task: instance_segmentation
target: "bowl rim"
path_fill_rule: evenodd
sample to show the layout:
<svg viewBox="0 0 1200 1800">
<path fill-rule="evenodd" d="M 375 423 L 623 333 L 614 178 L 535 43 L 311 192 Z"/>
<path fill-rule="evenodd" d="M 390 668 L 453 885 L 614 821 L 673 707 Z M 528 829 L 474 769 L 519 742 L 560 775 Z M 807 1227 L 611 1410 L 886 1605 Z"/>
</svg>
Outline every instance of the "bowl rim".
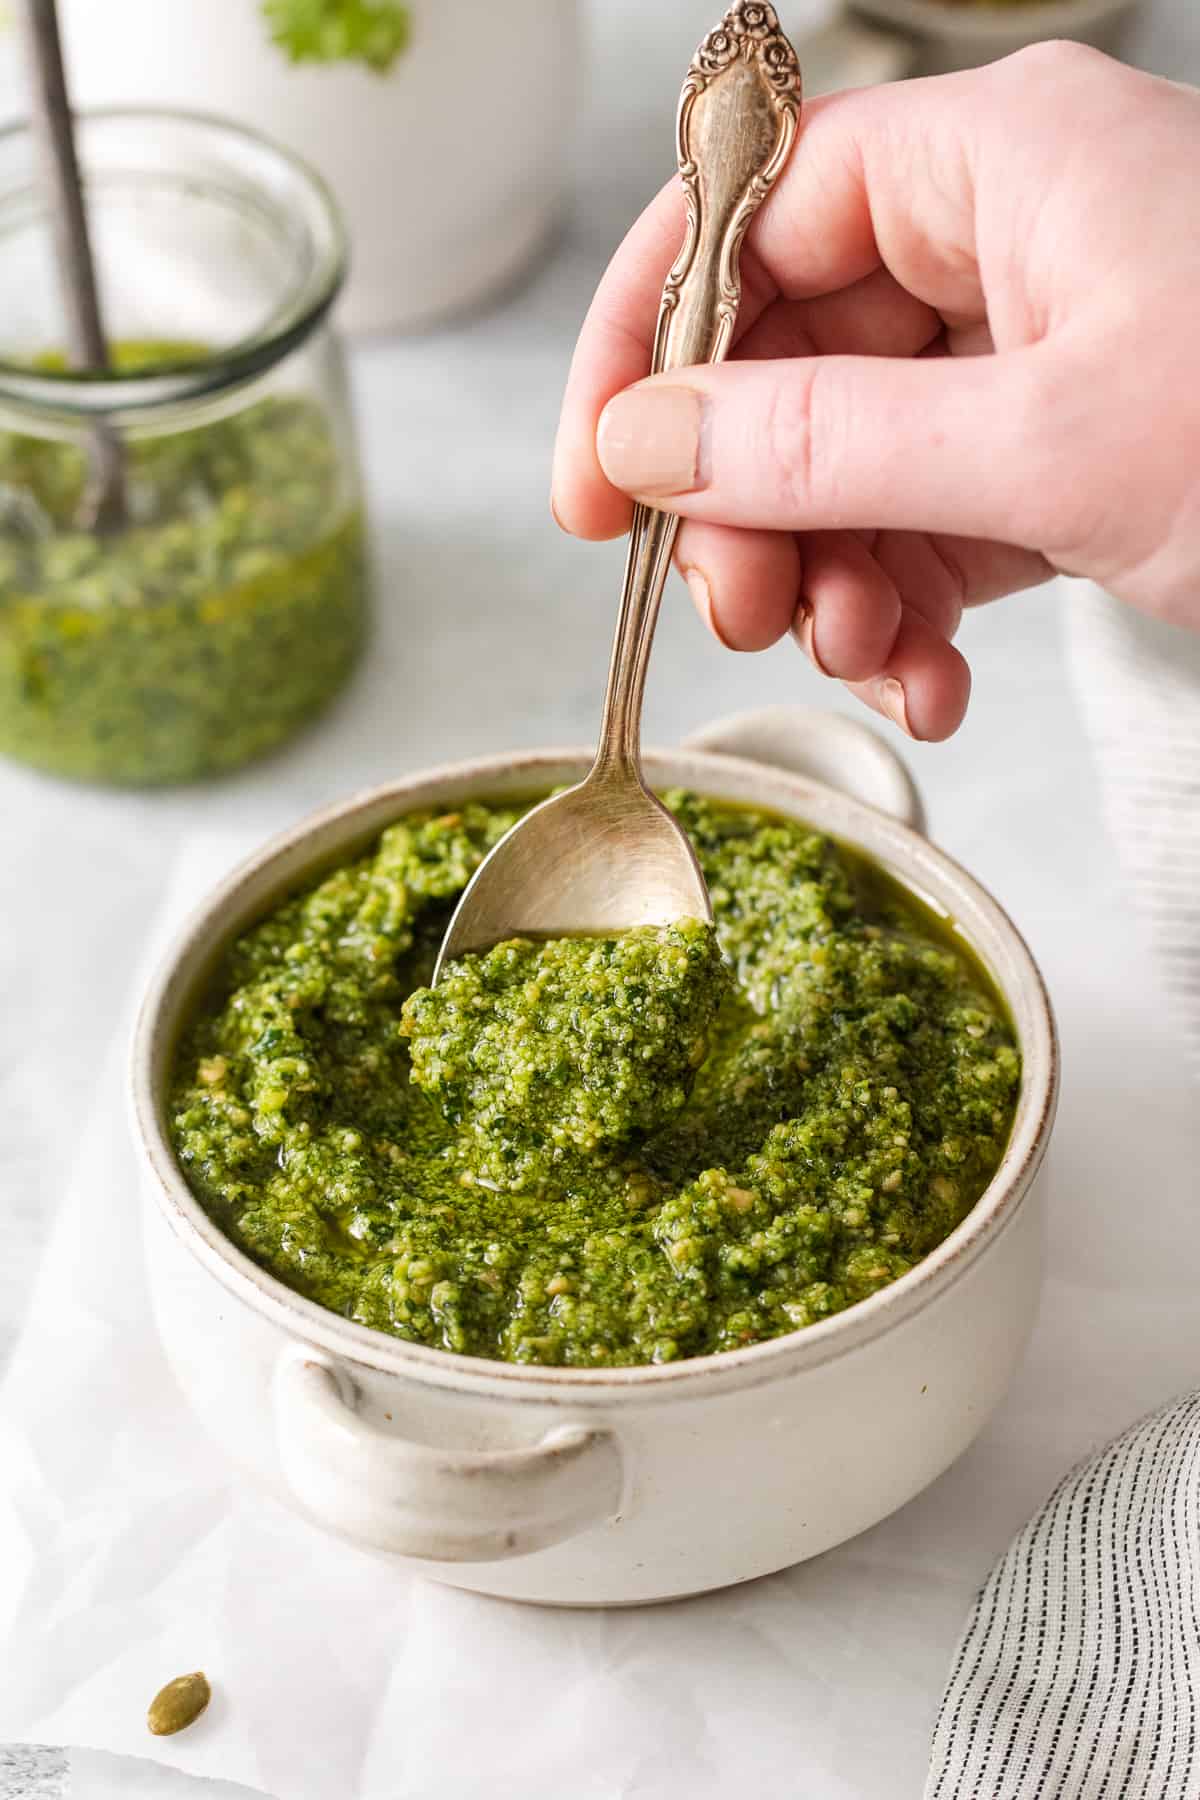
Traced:
<svg viewBox="0 0 1200 1800">
<path fill-rule="evenodd" d="M 802 1367 L 819 1366 L 895 1328 L 961 1277 L 1014 1220 L 1041 1165 L 1053 1125 L 1059 1089 L 1059 1038 L 1045 982 L 1027 944 L 1003 908 L 966 869 L 916 831 L 870 805 L 822 783 L 749 758 L 690 748 L 647 750 L 643 759 L 650 783 L 746 801 L 807 821 L 871 855 L 956 923 L 993 975 L 1021 1030 L 1023 1080 L 1010 1140 L 993 1179 L 960 1225 L 907 1274 L 830 1318 L 754 1345 L 665 1363 L 601 1369 L 516 1364 L 419 1345 L 350 1321 L 302 1296 L 248 1258 L 204 1212 L 177 1165 L 166 1130 L 163 1095 L 180 1022 L 224 943 L 285 894 L 367 841 L 407 810 L 534 790 L 584 772 L 592 751 L 570 746 L 495 755 L 439 765 L 357 793 L 285 827 L 235 867 L 188 916 L 158 960 L 138 1012 L 132 1040 L 128 1091 L 133 1135 L 160 1214 L 185 1246 L 230 1294 L 288 1335 L 364 1370 L 470 1394 L 484 1392 L 578 1406 L 654 1399 L 668 1389 L 696 1394 L 757 1384 Z M 974 934 L 981 929 L 1001 948 L 1011 972 L 1007 981 Z M 965 911 L 976 929 L 959 923 Z"/>
</svg>

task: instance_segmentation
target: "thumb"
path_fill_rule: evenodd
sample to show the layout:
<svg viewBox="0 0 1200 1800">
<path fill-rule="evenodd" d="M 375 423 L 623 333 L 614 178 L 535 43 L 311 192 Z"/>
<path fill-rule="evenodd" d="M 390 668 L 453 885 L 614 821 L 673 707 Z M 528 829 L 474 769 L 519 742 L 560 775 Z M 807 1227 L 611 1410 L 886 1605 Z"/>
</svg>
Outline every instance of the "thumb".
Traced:
<svg viewBox="0 0 1200 1800">
<path fill-rule="evenodd" d="M 884 528 L 944 532 L 1044 549 L 1057 536 L 1056 495 L 1071 486 L 1056 451 L 1050 386 L 1040 346 L 1001 355 L 913 360 L 847 356 L 740 362 L 683 368 L 638 383 L 610 399 L 599 421 L 596 450 L 608 481 L 626 493 L 686 516 L 735 526 L 791 529 Z"/>
</svg>

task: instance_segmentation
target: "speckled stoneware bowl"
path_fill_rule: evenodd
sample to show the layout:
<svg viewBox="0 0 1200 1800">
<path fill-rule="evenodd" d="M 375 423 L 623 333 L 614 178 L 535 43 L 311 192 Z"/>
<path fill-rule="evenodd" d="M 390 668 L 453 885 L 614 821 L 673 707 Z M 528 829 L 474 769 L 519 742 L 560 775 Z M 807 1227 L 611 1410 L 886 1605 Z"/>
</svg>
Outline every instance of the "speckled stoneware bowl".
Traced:
<svg viewBox="0 0 1200 1800">
<path fill-rule="evenodd" d="M 440 1581 L 542 1604 L 617 1604 L 666 1599 L 746 1580 L 827 1550 L 901 1506 L 957 1458 L 990 1415 L 1020 1358 L 1038 1305 L 1044 1210 L 1038 1175 L 1052 1127 L 1058 1083 L 1055 1026 L 1040 973 L 1008 916 L 969 875 L 922 836 L 919 800 L 904 768 L 876 734 L 848 719 L 778 708 L 723 723 L 684 748 L 646 756 L 648 779 L 794 815 L 866 852 L 958 924 L 1007 996 L 1023 1051 L 1024 1075 L 1011 1142 L 993 1181 L 964 1222 L 919 1266 L 871 1298 L 811 1328 L 727 1354 L 611 1371 L 507 1365 L 410 1344 L 352 1323 L 298 1296 L 249 1260 L 209 1221 L 179 1174 L 167 1136 L 163 1101 L 176 1034 L 223 945 L 321 866 L 353 854 L 404 810 L 500 797 L 579 778 L 590 759 L 583 751 L 549 751 L 480 760 L 417 774 L 324 811 L 277 838 L 231 874 L 188 923 L 149 988 L 136 1033 L 131 1077 L 135 1131 L 145 1169 L 147 1250 L 154 1306 L 167 1356 L 202 1422 L 251 1477 L 331 1533 L 412 1560 Z"/>
</svg>

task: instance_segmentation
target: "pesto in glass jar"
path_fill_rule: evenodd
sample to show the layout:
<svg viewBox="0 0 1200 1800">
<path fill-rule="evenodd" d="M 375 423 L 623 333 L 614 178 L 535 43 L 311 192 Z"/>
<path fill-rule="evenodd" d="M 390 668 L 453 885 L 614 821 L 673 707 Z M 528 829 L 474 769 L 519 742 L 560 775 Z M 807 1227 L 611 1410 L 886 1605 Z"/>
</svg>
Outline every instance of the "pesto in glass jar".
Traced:
<svg viewBox="0 0 1200 1800">
<path fill-rule="evenodd" d="M 344 266 L 340 227 L 326 191 L 293 157 L 234 126 L 187 116 L 113 113 L 80 118 L 79 139 L 112 341 L 105 371 L 81 374 L 29 332 L 53 330 L 58 304 L 41 241 L 48 232 L 23 127 L 0 133 L 0 240 L 12 278 L 0 307 L 0 752 L 61 776 L 125 784 L 164 784 L 221 774 L 273 748 L 309 721 L 343 685 L 363 643 L 367 598 L 362 501 L 340 353 L 326 321 Z M 86 506 L 92 447 L 100 430 L 121 446 L 123 504 L 98 526 Z M 158 317 L 177 319 L 188 334 L 154 339 L 118 328 Z"/>
<path fill-rule="evenodd" d="M 274 747 L 311 718 L 342 685 L 359 651 L 365 619 L 364 533 L 360 508 L 343 497 L 336 450 L 320 410 L 308 399 L 279 396 L 187 433 L 130 442 L 127 475 L 132 517 L 128 528 L 112 536 L 82 531 L 73 525 L 85 477 L 85 458 L 78 448 L 0 431 L 0 520 L 6 498 L 13 512 L 7 528 L 0 522 L 0 751 L 58 774 L 126 783 L 168 783 L 219 773 Z"/>
</svg>

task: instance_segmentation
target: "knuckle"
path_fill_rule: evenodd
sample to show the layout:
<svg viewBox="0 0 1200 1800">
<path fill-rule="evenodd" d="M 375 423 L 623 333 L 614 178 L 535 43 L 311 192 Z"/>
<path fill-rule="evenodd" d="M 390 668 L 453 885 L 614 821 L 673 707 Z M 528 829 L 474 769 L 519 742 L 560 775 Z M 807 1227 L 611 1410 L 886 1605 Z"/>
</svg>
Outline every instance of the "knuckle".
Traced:
<svg viewBox="0 0 1200 1800">
<path fill-rule="evenodd" d="M 1022 81 L 1034 80 L 1060 91 L 1064 83 L 1089 81 L 1099 76 L 1110 82 L 1119 71 L 1119 66 L 1098 50 L 1074 40 L 1048 39 L 1025 47 L 1010 56 L 1003 66 L 1007 74 Z"/>
<path fill-rule="evenodd" d="M 821 385 L 820 362 L 816 360 L 797 362 L 788 372 L 787 378 L 775 384 L 761 423 L 761 440 L 755 462 L 764 475 L 777 513 L 784 521 L 801 525 L 811 516 L 818 503 L 821 478 L 817 439 L 817 395 Z"/>
</svg>

